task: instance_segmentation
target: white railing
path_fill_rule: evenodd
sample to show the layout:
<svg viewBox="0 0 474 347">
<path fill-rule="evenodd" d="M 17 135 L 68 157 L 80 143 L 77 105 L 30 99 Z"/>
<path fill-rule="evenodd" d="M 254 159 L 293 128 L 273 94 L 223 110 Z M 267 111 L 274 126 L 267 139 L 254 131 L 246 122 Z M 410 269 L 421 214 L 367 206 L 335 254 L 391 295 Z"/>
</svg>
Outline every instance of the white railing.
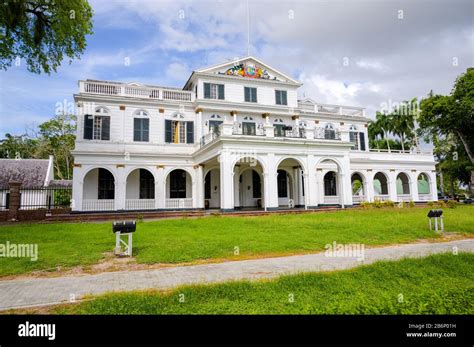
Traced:
<svg viewBox="0 0 474 347">
<path fill-rule="evenodd" d="M 125 204 L 125 209 L 130 210 L 146 210 L 155 209 L 155 200 L 153 199 L 126 199 Z"/>
<path fill-rule="evenodd" d="M 216 133 L 211 131 L 207 134 L 201 137 L 200 144 L 201 147 L 213 141 L 219 137 L 220 136 Z"/>
<path fill-rule="evenodd" d="M 192 198 L 183 198 L 179 199 L 166 199 L 165 204 L 165 208 L 179 209 L 186 208 L 191 208 L 193 207 L 193 203 Z"/>
<path fill-rule="evenodd" d="M 328 104 L 320 104 L 316 105 L 316 112 L 323 113 L 337 114 L 341 115 L 354 116 L 365 117 L 365 113 L 364 108 L 338 105 Z"/>
<path fill-rule="evenodd" d="M 418 154 L 429 155 L 433 155 L 433 153 L 432 151 L 428 151 L 410 150 L 399 150 L 389 149 L 391 150 L 385 149 L 371 149 L 373 148 L 369 149 L 370 152 L 389 153 L 409 154 Z"/>
<path fill-rule="evenodd" d="M 390 200 L 390 196 L 387 194 L 377 194 L 374 196 L 374 200 L 378 200 L 383 201 Z"/>
<path fill-rule="evenodd" d="M 314 130 L 314 138 L 317 139 L 337 140 L 340 140 L 340 131 L 336 129 L 333 130 L 320 127 L 315 127 Z"/>
<path fill-rule="evenodd" d="M 85 211 L 111 211 L 115 209 L 114 206 L 114 199 L 84 199 L 82 205 L 82 210 Z"/>
<path fill-rule="evenodd" d="M 337 196 L 324 196 L 324 204 L 340 204 L 340 197 L 336 195 Z"/>
<path fill-rule="evenodd" d="M 106 82 L 94 81 L 80 81 L 79 85 L 81 93 L 120 96 L 153 99 L 185 101 L 193 101 L 194 95 L 192 91 L 165 89 L 165 88 L 142 86 L 131 85 L 123 83 Z"/>
<path fill-rule="evenodd" d="M 427 193 L 421 193 L 417 194 L 419 195 L 419 201 L 428 201 L 432 200 L 432 198 L 431 194 Z"/>
<path fill-rule="evenodd" d="M 408 202 L 412 200 L 412 198 L 410 194 L 398 194 L 397 197 L 398 201 L 401 201 Z"/>
<path fill-rule="evenodd" d="M 361 203 L 359 202 L 367 201 L 366 196 L 364 195 L 353 195 L 353 203 Z"/>
</svg>

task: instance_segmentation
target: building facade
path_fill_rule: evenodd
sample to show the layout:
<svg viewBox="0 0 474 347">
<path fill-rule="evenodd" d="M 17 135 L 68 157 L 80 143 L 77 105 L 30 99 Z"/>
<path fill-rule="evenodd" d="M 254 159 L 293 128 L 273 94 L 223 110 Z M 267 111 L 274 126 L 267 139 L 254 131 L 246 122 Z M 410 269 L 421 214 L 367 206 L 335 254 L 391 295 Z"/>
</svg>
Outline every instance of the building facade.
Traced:
<svg viewBox="0 0 474 347">
<path fill-rule="evenodd" d="M 236 61 L 228 62 L 193 72 L 182 90 L 147 85 L 89 80 L 79 81 L 79 93 L 74 95 L 78 114 L 78 129 L 74 153 L 73 211 L 96 211 L 194 209 L 212 208 L 227 211 L 242 208 L 261 208 L 267 210 L 298 207 L 310 209 L 325 205 L 351 206 L 362 201 L 386 200 L 399 201 L 422 201 L 437 200 L 435 162 L 432 153 L 417 150 L 388 152 L 369 148 L 367 131 L 368 121 L 363 108 L 321 104 L 310 99 L 298 100 L 297 93 L 301 83 L 253 57 L 247 57 Z"/>
</svg>

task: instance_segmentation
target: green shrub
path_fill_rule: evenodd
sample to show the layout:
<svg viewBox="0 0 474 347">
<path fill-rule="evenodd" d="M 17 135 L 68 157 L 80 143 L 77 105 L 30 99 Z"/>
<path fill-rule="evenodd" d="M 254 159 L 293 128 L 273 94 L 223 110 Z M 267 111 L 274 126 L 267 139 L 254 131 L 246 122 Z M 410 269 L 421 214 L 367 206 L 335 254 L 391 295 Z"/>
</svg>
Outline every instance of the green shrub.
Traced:
<svg viewBox="0 0 474 347">
<path fill-rule="evenodd" d="M 386 200 L 382 202 L 382 206 L 385 207 L 393 207 L 395 206 L 395 202 L 394 202 L 390 200 Z"/>
<path fill-rule="evenodd" d="M 433 207 L 434 206 L 434 202 L 432 201 L 428 201 L 427 204 L 429 207 Z"/>
<path fill-rule="evenodd" d="M 446 204 L 448 208 L 456 208 L 458 203 L 456 202 L 458 201 L 453 200 L 449 200 L 444 204 Z"/>
<path fill-rule="evenodd" d="M 436 203 L 436 207 L 441 208 L 446 208 L 447 206 L 446 202 L 444 201 L 437 201 Z"/>
<path fill-rule="evenodd" d="M 415 207 L 415 202 L 412 200 L 410 200 L 409 205 L 410 209 L 411 208 Z"/>
<path fill-rule="evenodd" d="M 384 206 L 383 201 L 379 200 L 380 199 L 375 199 L 373 203 L 373 207 L 378 208 L 380 208 Z"/>
<path fill-rule="evenodd" d="M 405 206 L 405 205 L 404 201 L 401 201 L 397 204 L 398 208 L 404 208 Z"/>
<path fill-rule="evenodd" d="M 374 205 L 370 202 L 366 201 L 362 201 L 360 204 L 361 207 L 365 209 L 372 208 L 373 206 Z"/>
</svg>

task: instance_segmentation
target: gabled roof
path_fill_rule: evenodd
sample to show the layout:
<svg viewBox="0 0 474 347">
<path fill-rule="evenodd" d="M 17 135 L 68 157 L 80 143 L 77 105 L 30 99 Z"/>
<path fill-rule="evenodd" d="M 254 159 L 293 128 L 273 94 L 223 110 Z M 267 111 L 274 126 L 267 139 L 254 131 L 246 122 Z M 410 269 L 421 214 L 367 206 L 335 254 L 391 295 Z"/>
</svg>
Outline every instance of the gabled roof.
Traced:
<svg viewBox="0 0 474 347">
<path fill-rule="evenodd" d="M 45 186 L 48 176 L 48 171 L 50 164 L 50 160 L 46 159 L 0 159 L 0 188 L 8 187 L 9 181 L 18 181 L 22 183 L 22 188 L 42 187 Z"/>
<path fill-rule="evenodd" d="M 288 75 L 272 67 L 258 59 L 252 56 L 246 56 L 248 57 L 238 58 L 233 60 L 207 67 L 199 69 L 194 71 L 184 86 L 186 87 L 194 74 L 217 74 L 224 75 L 226 71 L 235 67 L 241 64 L 251 64 L 266 71 L 271 78 L 268 80 L 275 80 L 292 84 L 301 85 L 301 83 Z"/>
</svg>

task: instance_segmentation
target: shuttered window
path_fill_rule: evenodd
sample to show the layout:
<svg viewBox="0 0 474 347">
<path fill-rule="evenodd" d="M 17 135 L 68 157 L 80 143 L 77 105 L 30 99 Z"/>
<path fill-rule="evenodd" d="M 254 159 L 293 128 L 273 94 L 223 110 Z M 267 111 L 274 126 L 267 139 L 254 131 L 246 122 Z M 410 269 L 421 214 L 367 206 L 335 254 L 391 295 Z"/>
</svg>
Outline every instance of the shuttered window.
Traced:
<svg viewBox="0 0 474 347">
<path fill-rule="evenodd" d="M 366 150 L 365 137 L 364 132 L 361 132 L 359 133 L 360 137 L 360 150 L 364 151 Z"/>
<path fill-rule="evenodd" d="M 143 142 L 148 142 L 149 140 L 149 119 L 147 118 L 134 118 L 134 141 Z"/>
<path fill-rule="evenodd" d="M 110 140 L 110 116 L 102 116 L 84 115 L 84 139 L 105 140 Z"/>
<path fill-rule="evenodd" d="M 223 100 L 225 99 L 224 84 L 223 84 L 204 83 L 204 98 L 207 99 L 218 99 Z"/>
<path fill-rule="evenodd" d="M 165 143 L 183 143 L 194 144 L 194 121 L 179 121 L 165 120 Z"/>
</svg>

